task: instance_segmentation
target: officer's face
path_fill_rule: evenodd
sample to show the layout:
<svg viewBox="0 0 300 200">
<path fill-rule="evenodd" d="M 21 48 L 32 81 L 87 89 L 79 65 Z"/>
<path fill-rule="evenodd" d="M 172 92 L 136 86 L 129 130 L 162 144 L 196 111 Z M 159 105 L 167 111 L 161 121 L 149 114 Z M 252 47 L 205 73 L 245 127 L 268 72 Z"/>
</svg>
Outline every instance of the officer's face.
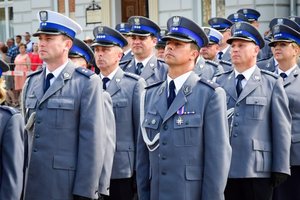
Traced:
<svg viewBox="0 0 300 200">
<path fill-rule="evenodd" d="M 110 69 L 114 69 L 117 67 L 122 56 L 122 50 L 120 47 L 116 46 L 96 46 L 94 49 L 94 54 L 97 67 L 101 69 L 99 70 L 105 70 L 109 68 Z"/>
<path fill-rule="evenodd" d="M 297 57 L 298 59 L 299 51 L 299 47 L 295 43 L 281 42 L 276 42 L 275 44 L 274 42 L 273 53 L 273 54 L 275 58 L 279 63 L 288 61 L 286 62 L 294 61 L 295 64 Z M 293 67 L 292 65 L 291 67 Z"/>
<path fill-rule="evenodd" d="M 233 64 L 238 67 L 248 68 L 254 66 L 256 63 L 256 58 L 259 51 L 259 47 L 252 42 L 243 40 L 233 40 L 231 44 L 231 58 L 232 64 Z"/>
<path fill-rule="evenodd" d="M 155 37 L 149 36 L 140 36 L 134 35 L 130 38 L 132 38 L 132 51 L 135 57 L 136 57 L 139 59 L 144 59 L 150 56 L 151 55 L 156 44 L 157 40 Z"/>
<path fill-rule="evenodd" d="M 204 47 L 201 48 L 200 53 L 203 57 L 204 58 L 208 60 L 214 60 L 216 56 L 216 55 L 219 51 L 220 49 L 218 44 L 209 44 L 208 46 Z"/>
<path fill-rule="evenodd" d="M 174 67 L 179 66 L 177 67 L 189 66 L 194 65 L 194 62 L 198 55 L 198 50 L 196 49 L 191 48 L 191 45 L 193 44 L 184 42 L 177 40 L 171 39 L 167 41 L 167 42 L 165 50 L 165 61 L 170 67 Z"/>
<path fill-rule="evenodd" d="M 72 41 L 65 36 L 61 35 L 56 35 L 40 34 L 39 37 L 39 47 L 38 45 L 39 50 L 38 50 L 40 58 L 49 64 L 52 62 L 59 62 L 64 59 L 68 57 L 68 52 L 72 45 Z"/>
</svg>

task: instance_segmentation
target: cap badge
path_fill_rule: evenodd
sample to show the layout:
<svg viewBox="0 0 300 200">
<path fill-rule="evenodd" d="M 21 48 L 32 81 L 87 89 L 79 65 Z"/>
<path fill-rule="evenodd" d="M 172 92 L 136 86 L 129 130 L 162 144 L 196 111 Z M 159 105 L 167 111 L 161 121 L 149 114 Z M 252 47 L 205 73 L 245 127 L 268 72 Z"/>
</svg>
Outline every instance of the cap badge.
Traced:
<svg viewBox="0 0 300 200">
<path fill-rule="evenodd" d="M 99 26 L 97 30 L 98 32 L 98 34 L 103 34 L 104 28 L 101 26 Z"/>
<path fill-rule="evenodd" d="M 46 11 L 42 11 L 39 13 L 40 19 L 42 22 L 48 21 L 48 12 Z"/>
<path fill-rule="evenodd" d="M 180 18 L 178 16 L 174 16 L 176 17 L 173 17 L 173 26 L 179 26 L 179 24 Z"/>
<path fill-rule="evenodd" d="M 236 29 L 240 29 L 242 24 L 239 22 L 237 23 L 236 24 Z"/>
<path fill-rule="evenodd" d="M 207 28 L 205 28 L 204 31 L 208 37 L 210 34 L 210 32 L 211 30 Z"/>
<path fill-rule="evenodd" d="M 234 19 L 238 19 L 238 13 L 235 13 L 234 15 Z"/>
<path fill-rule="evenodd" d="M 295 17 L 291 17 L 290 20 L 295 21 Z"/>
<path fill-rule="evenodd" d="M 134 24 L 136 25 L 140 25 L 140 18 L 136 18 L 138 17 L 134 18 Z"/>
<path fill-rule="evenodd" d="M 248 10 L 247 9 L 243 9 L 243 13 L 246 14 L 248 13 Z"/>
<path fill-rule="evenodd" d="M 120 28 L 124 29 L 125 28 L 125 24 L 123 23 L 121 23 L 120 26 Z"/>
<path fill-rule="evenodd" d="M 281 18 L 277 19 L 277 24 L 283 24 L 283 20 L 284 19 Z"/>
<path fill-rule="evenodd" d="M 213 23 L 217 23 L 217 18 L 214 18 L 213 21 Z"/>
<path fill-rule="evenodd" d="M 275 26 L 273 29 L 275 35 L 276 34 L 280 32 L 280 27 L 279 26 Z"/>
</svg>

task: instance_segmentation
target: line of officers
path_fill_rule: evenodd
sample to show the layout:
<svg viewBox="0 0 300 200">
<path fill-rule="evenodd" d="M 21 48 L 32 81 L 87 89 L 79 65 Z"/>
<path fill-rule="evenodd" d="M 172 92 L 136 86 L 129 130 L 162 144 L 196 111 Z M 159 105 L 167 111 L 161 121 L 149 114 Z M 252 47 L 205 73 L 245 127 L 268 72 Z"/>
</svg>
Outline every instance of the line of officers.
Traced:
<svg viewBox="0 0 300 200">
<path fill-rule="evenodd" d="M 275 18 L 270 23 L 269 41 L 265 41 L 254 25 L 260 15 L 256 10 L 245 8 L 232 15 L 234 20 L 222 18 L 213 18 L 209 20 L 210 27 L 200 27 L 190 19 L 180 16 L 174 16 L 169 19 L 163 36 L 159 36 L 160 28 L 148 18 L 137 16 L 130 17 L 127 24 L 120 24 L 114 29 L 104 26 L 97 26 L 93 32 L 95 38 L 90 47 L 74 37 L 82 31 L 79 24 L 67 17 L 56 12 L 44 10 L 37 13 L 41 25 L 33 36 L 38 37 L 39 54 L 44 63 L 44 68 L 29 75 L 23 89 L 21 111 L 2 105 L 0 109 L 0 140 L 1 144 L 0 169 L 0 199 L 52 200 L 65 199 L 71 200 L 100 199 L 127 200 L 135 199 L 146 200 L 223 200 L 281 200 L 300 199 L 300 110 L 299 89 L 300 82 L 298 60 L 300 48 L 300 28 L 295 19 Z M 91 62 L 100 69 L 99 75 L 83 67 Z M 5 96 L 3 81 L 0 78 L 0 98 L 2 103 Z M 154 49 L 160 52 L 161 45 L 164 49 L 163 60 L 155 56 Z M 8 65 L 1 60 L 0 74 L 8 69 Z M 273 55 L 265 57 L 259 62 L 262 55 Z M 246 18 L 248 22 L 239 19 Z"/>
</svg>

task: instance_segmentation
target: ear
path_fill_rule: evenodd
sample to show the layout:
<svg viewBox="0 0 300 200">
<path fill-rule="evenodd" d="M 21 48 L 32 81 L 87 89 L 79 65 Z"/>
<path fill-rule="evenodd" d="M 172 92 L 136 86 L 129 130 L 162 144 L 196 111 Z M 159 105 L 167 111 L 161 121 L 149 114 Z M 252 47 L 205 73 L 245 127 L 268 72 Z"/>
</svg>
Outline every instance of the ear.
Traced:
<svg viewBox="0 0 300 200">
<path fill-rule="evenodd" d="M 65 48 L 66 50 L 70 50 L 73 44 L 73 41 L 70 39 L 66 39 L 65 42 Z"/>
<path fill-rule="evenodd" d="M 191 55 L 194 60 L 196 60 L 198 58 L 200 51 L 201 50 L 198 51 L 196 50 L 192 50 Z"/>
</svg>

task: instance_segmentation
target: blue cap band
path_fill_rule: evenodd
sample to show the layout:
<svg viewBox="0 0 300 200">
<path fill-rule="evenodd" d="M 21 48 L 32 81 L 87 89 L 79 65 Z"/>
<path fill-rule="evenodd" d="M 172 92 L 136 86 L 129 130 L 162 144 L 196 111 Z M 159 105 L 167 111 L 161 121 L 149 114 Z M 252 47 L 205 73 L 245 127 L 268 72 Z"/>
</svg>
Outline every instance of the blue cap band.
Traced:
<svg viewBox="0 0 300 200">
<path fill-rule="evenodd" d="M 277 33 L 279 34 L 275 34 L 274 37 L 276 39 L 280 39 L 291 40 L 297 43 L 298 44 L 300 44 L 300 38 L 290 34 L 286 33 Z M 275 40 L 274 42 L 276 42 Z"/>
<path fill-rule="evenodd" d="M 0 70 L 0 78 L 2 76 L 2 72 L 3 72 L 1 67 Z"/>
<path fill-rule="evenodd" d="M 257 37 L 253 37 L 255 36 L 247 31 L 241 30 L 237 30 L 239 31 L 235 31 L 233 35 L 233 37 L 237 36 L 238 38 L 239 36 L 242 37 L 246 36 L 249 37 L 255 41 L 258 46 L 260 46 L 260 42 L 255 38 Z"/>
<path fill-rule="evenodd" d="M 149 26 L 141 25 L 133 25 L 131 29 L 131 31 L 146 31 L 151 33 L 155 35 L 156 37 L 157 33 L 157 30 Z"/>
<path fill-rule="evenodd" d="M 245 21 L 239 18 L 232 18 L 231 20 L 234 22 L 242 22 Z"/>
<path fill-rule="evenodd" d="M 120 33 L 128 33 L 130 30 L 130 28 L 122 28 L 118 30 Z"/>
<path fill-rule="evenodd" d="M 88 61 L 86 62 L 89 62 L 91 58 L 89 54 L 87 54 L 85 50 L 82 49 L 77 46 L 73 45 L 70 51 L 70 53 L 75 53 L 80 55 L 84 57 L 86 57 L 84 58 Z"/>
<path fill-rule="evenodd" d="M 61 25 L 53 23 L 47 22 L 41 22 L 40 25 L 40 31 L 55 31 L 59 32 L 64 33 L 73 39 L 74 38 L 76 34 L 73 30 Z"/>
<path fill-rule="evenodd" d="M 202 47 L 204 43 L 202 39 L 203 38 L 201 38 L 196 34 L 190 30 L 182 27 L 172 27 L 169 33 L 172 34 L 183 34 L 190 39 L 192 39 L 196 42 L 199 47 Z"/>
<path fill-rule="evenodd" d="M 212 25 L 212 28 L 223 28 L 223 29 L 231 27 L 231 25 L 223 23 L 221 24 L 216 24 Z"/>
<path fill-rule="evenodd" d="M 216 37 L 215 36 L 211 36 L 210 34 L 209 39 L 209 40 L 218 44 L 220 40 Z"/>
<path fill-rule="evenodd" d="M 117 38 L 116 38 L 112 36 L 103 34 L 99 34 L 98 36 L 97 34 L 96 41 L 97 42 L 101 42 L 112 43 L 117 45 L 121 47 L 122 49 L 125 45 L 125 43 Z"/>
<path fill-rule="evenodd" d="M 247 14 L 243 14 L 249 19 L 253 19 L 257 20 L 258 18 L 258 16 L 254 14 L 248 13 Z"/>
</svg>

